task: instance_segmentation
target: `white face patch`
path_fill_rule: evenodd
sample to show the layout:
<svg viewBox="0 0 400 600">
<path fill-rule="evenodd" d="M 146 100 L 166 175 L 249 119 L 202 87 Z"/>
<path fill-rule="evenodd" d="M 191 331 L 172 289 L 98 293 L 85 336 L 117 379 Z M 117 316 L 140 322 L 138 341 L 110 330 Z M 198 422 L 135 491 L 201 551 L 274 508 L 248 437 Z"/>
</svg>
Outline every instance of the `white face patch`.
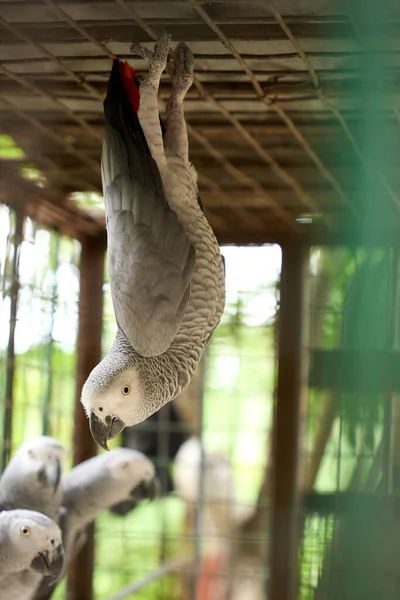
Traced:
<svg viewBox="0 0 400 600">
<path fill-rule="evenodd" d="M 141 389 L 139 376 L 135 368 L 119 374 L 105 392 L 94 392 L 89 398 L 83 391 L 82 396 L 82 403 L 87 402 L 86 409 L 87 413 L 94 412 L 99 419 L 104 421 L 106 416 L 110 415 L 122 420 L 128 426 L 137 423 L 136 416 L 141 404 L 143 395 Z"/>
<path fill-rule="evenodd" d="M 126 482 L 129 490 L 134 486 L 143 481 L 149 481 L 155 477 L 155 468 L 151 461 L 144 455 L 137 451 L 125 448 L 119 448 L 111 451 L 108 466 L 110 470 L 110 476 L 117 481 L 122 482 Z"/>
<path fill-rule="evenodd" d="M 27 455 L 32 461 L 37 463 L 37 465 L 42 466 L 57 460 L 59 460 L 62 466 L 66 460 L 68 454 L 66 449 L 57 443 L 55 439 L 53 444 L 51 438 L 44 437 L 35 439 L 37 440 L 32 440 L 26 450 Z"/>
</svg>

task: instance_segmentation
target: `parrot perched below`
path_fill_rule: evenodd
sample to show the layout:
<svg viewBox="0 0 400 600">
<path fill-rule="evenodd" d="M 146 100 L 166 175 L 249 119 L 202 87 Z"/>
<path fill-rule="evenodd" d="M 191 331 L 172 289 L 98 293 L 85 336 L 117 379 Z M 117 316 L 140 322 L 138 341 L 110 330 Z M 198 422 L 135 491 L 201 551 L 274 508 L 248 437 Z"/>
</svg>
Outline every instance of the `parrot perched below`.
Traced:
<svg viewBox="0 0 400 600">
<path fill-rule="evenodd" d="M 240 504 L 232 466 L 228 458 L 217 452 L 203 451 L 203 461 L 201 443 L 198 437 L 190 437 L 180 448 L 175 458 L 173 473 L 173 481 L 176 492 L 186 503 L 186 536 L 197 535 L 195 519 L 195 508 L 198 507 L 200 535 L 205 548 L 205 553 L 200 562 L 196 593 L 197 600 L 210 600 L 214 598 L 225 600 L 229 597 L 227 575 L 232 567 L 232 561 L 236 548 L 236 539 L 239 528 L 254 512 L 255 508 Z M 191 550 L 185 547 L 183 551 L 187 554 Z"/>
<path fill-rule="evenodd" d="M 216 238 L 201 209 L 198 199 L 197 176 L 188 156 L 188 140 L 182 102 L 193 81 L 194 56 L 184 44 L 179 44 L 169 65 L 172 91 L 166 110 L 166 131 L 163 139 L 160 123 L 157 97 L 161 76 L 167 64 L 169 37 L 163 34 L 156 44 L 154 53 L 139 46 L 133 51 L 150 60 L 148 77 L 138 86 L 132 67 L 115 59 L 113 64 L 104 105 L 106 126 L 102 154 L 102 176 L 108 240 L 108 266 L 113 306 L 118 329 L 114 343 L 106 356 L 92 372 L 83 386 L 81 400 L 88 416 L 92 436 L 102 448 L 108 449 L 107 442 L 121 432 L 124 427 L 138 424 L 177 396 L 188 384 L 207 344 L 221 319 L 225 303 L 225 278 L 223 261 Z"/>
<path fill-rule="evenodd" d="M 174 489 L 170 469 L 170 464 L 174 459 L 180 447 L 188 437 L 188 426 L 181 418 L 172 401 L 166 405 L 143 422 L 134 427 L 128 427 L 122 431 L 121 442 L 123 447 L 134 449 L 141 452 L 154 461 L 157 475 L 160 483 L 160 495 L 163 496 Z M 137 504 L 135 498 L 130 498 L 111 507 L 111 512 L 123 516 L 133 510 Z"/>
<path fill-rule="evenodd" d="M 59 512 L 62 496 L 61 480 L 62 470 L 68 452 L 56 439 L 46 436 L 42 436 L 27 441 L 20 446 L 7 465 L 0 478 L 0 510 L 21 509 L 35 510 L 43 513 L 58 523 Z"/>
<path fill-rule="evenodd" d="M 79 464 L 63 477 L 62 485 L 63 489 L 63 506 L 65 510 L 65 533 L 64 544 L 67 557 L 69 557 L 70 549 L 74 542 L 75 535 L 83 531 L 98 515 L 103 510 L 109 508 L 119 502 L 132 498 L 136 500 L 149 499 L 154 499 L 157 493 L 158 482 L 153 464 L 143 453 L 127 448 L 115 448 L 107 454 L 98 455 Z"/>
<path fill-rule="evenodd" d="M 63 569 L 64 555 L 60 529 L 54 521 L 41 513 L 22 509 L 18 509 L 0 512 L 0 599 L 9 600 L 33 600 L 36 590 L 44 575 L 51 582 L 57 581 Z"/>
<path fill-rule="evenodd" d="M 230 544 L 235 531 L 254 511 L 254 507 L 244 505 L 239 502 L 234 476 L 233 469 L 228 458 L 216 452 L 203 452 L 203 466 L 201 466 L 201 441 L 196 437 L 192 437 L 183 444 L 176 455 L 173 471 L 173 479 L 176 492 L 181 498 L 187 502 L 189 510 L 193 510 L 194 506 L 198 505 L 201 510 L 201 529 L 204 536 L 210 536 L 215 538 L 216 545 L 221 545 L 225 551 L 226 543 Z M 202 485 L 200 490 L 201 474 L 201 467 L 203 471 Z"/>
<path fill-rule="evenodd" d="M 127 448 L 116 448 L 105 454 L 98 455 L 77 465 L 62 478 L 63 500 L 62 498 L 63 512 L 60 521 L 62 531 L 65 556 L 65 572 L 70 562 L 79 552 L 86 540 L 86 527 L 93 522 L 101 511 L 109 508 L 115 504 L 127 500 L 133 500 L 137 502 L 144 499 L 154 499 L 157 493 L 158 482 L 153 464 L 143 453 Z M 52 596 L 55 586 L 49 588 L 49 582 L 44 580 L 34 600 L 46 600 Z"/>
</svg>

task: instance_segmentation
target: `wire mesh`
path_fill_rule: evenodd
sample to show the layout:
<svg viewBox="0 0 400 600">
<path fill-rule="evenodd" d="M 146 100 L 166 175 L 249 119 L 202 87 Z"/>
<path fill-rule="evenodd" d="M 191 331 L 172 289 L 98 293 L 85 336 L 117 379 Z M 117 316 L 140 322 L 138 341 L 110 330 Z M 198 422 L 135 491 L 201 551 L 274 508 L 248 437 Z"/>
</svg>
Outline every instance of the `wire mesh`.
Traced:
<svg viewBox="0 0 400 600">
<path fill-rule="evenodd" d="M 133 441 L 140 450 L 144 445 L 159 471 L 162 491 L 161 499 L 148 505 L 138 506 L 124 517 L 106 512 L 96 522 L 96 560 L 94 576 L 95 597 L 103 598 L 130 583 L 148 575 L 166 562 L 180 559 L 190 561 L 199 553 L 197 576 L 213 583 L 220 591 L 233 584 L 238 566 L 234 556 L 230 556 L 228 562 L 219 565 L 221 550 L 224 557 L 227 549 L 244 540 L 262 562 L 266 554 L 266 531 L 246 532 L 223 524 L 223 512 L 232 509 L 232 501 L 243 522 L 253 513 L 264 476 L 267 444 L 272 421 L 272 402 L 274 382 L 274 334 L 273 323 L 277 299 L 275 288 L 279 274 L 280 252 L 278 246 L 251 249 L 226 247 L 221 250 L 225 256 L 227 268 L 227 312 L 207 351 L 206 356 L 196 376 L 195 386 L 186 399 L 174 401 L 173 408 L 178 416 L 176 421 L 163 409 L 164 417 L 148 420 L 143 425 L 133 428 L 132 434 L 141 428 L 144 435 L 137 434 L 131 441 L 128 433 L 123 439 L 126 445 Z M 223 511 L 219 515 L 219 527 L 209 521 L 208 509 L 209 483 L 205 478 L 203 491 L 194 502 L 188 503 L 173 490 L 172 471 L 174 461 L 170 446 L 177 446 L 194 435 L 198 436 L 200 431 L 206 460 L 210 453 L 221 453 L 232 472 L 235 488 L 235 498 L 231 498 L 229 488 L 224 489 L 225 481 L 214 481 L 221 495 Z M 144 587 L 133 596 L 145 600 L 163 598 L 192 598 L 191 570 L 187 567 Z M 116 331 L 106 274 L 104 289 L 104 323 L 103 352 L 108 350 Z M 266 573 L 266 559 L 262 566 L 250 569 L 249 581 L 261 582 Z M 272 266 L 263 273 L 250 269 L 251 265 L 260 260 Z M 195 510 L 200 514 L 197 531 Z M 202 418 L 199 406 L 202 401 L 204 405 Z M 110 554 L 110 538 L 114 542 Z M 213 572 L 206 576 L 207 567 Z M 189 464 L 189 471 L 197 466 Z"/>
<path fill-rule="evenodd" d="M 2 295 L 1 314 L 2 345 L 0 357 L 2 398 L 6 397 L 7 371 L 12 365 L 12 417 L 7 423 L 3 414 L 3 438 L 2 447 L 4 460 L 27 438 L 43 434 L 55 436 L 71 451 L 75 389 L 75 350 L 77 323 L 77 305 L 79 290 L 78 272 L 80 243 L 37 227 L 29 218 L 23 219 L 21 239 L 16 239 L 16 214 L 2 205 L 2 215 L 0 271 Z M 9 317 L 17 281 L 17 311 L 14 331 Z M 14 341 L 14 355 L 11 366 L 7 352 L 12 334 Z M 19 250 L 18 264 L 12 263 L 16 246 Z M 7 408 L 3 401 L 3 410 Z"/>
</svg>

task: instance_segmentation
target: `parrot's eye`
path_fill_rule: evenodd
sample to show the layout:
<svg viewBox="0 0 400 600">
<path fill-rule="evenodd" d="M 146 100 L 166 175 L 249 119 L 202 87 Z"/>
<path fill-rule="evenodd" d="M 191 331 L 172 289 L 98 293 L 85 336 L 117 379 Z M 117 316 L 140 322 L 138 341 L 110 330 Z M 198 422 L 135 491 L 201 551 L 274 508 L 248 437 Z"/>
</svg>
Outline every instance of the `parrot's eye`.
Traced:
<svg viewBox="0 0 400 600">
<path fill-rule="evenodd" d="M 103 407 L 99 407 L 98 411 L 99 409 L 99 412 L 102 412 L 103 411 Z"/>
<path fill-rule="evenodd" d="M 21 535 L 25 537 L 29 536 L 30 535 L 30 531 L 29 527 L 25 526 L 21 526 L 20 531 Z"/>
<path fill-rule="evenodd" d="M 130 386 L 128 385 L 127 385 L 123 387 L 122 391 L 123 395 L 129 395 L 131 390 Z"/>
</svg>

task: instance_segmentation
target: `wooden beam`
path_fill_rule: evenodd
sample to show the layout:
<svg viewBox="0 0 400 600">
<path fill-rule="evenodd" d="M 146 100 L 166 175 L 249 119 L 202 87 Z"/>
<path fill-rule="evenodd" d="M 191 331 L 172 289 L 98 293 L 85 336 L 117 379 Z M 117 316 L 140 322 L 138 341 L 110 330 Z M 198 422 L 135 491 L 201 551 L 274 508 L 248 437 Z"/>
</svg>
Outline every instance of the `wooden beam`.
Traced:
<svg viewBox="0 0 400 600">
<path fill-rule="evenodd" d="M 244 113 L 241 118 L 250 134 L 258 138 L 262 138 L 263 144 L 272 148 L 276 147 L 272 136 L 290 138 L 293 134 L 283 122 L 278 120 L 274 114 L 268 115 L 268 120 L 254 119 Z M 229 123 L 218 117 L 218 113 L 208 114 L 206 121 L 205 115 L 187 114 L 187 121 L 210 140 L 237 140 L 237 133 Z M 319 113 L 311 114 L 303 118 L 296 114 L 295 123 L 301 128 L 302 132 L 307 139 L 317 135 L 320 144 L 326 141 L 326 136 L 341 136 L 340 125 L 326 114 L 322 122 L 320 118 L 315 118 L 315 114 L 320 117 Z M 78 139 L 84 138 L 89 143 L 99 144 L 96 138 L 88 138 L 86 133 L 79 127 L 66 118 L 63 113 L 48 111 L 33 111 L 31 114 L 38 118 L 44 123 L 50 123 L 56 132 L 64 136 L 71 136 Z M 15 116 L 9 115 L 7 121 L 1 124 L 13 135 L 18 135 L 27 143 L 32 142 L 27 133 L 26 127 Z M 100 133 L 104 132 L 104 121 L 101 114 L 93 113 L 89 121 L 91 127 Z M 350 128 L 357 127 L 362 117 L 356 113 L 347 119 Z M 325 158 L 331 155 L 332 149 L 328 150 Z M 392 120 L 388 114 L 388 127 Z M 295 145 L 289 150 L 296 150 Z"/>
<path fill-rule="evenodd" d="M 82 386 L 93 368 L 101 361 L 101 353 L 103 305 L 104 260 L 105 256 L 103 240 L 99 238 L 94 240 L 86 239 L 82 244 L 80 271 L 79 324 L 78 337 L 76 401 L 74 420 L 74 450 L 73 461 L 75 465 L 95 455 L 96 451 L 96 445 L 90 433 L 87 419 L 80 401 Z M 69 568 L 67 584 L 67 596 L 69 600 L 91 600 L 93 593 L 92 583 L 94 562 L 94 526 L 88 530 L 88 540 Z"/>
<path fill-rule="evenodd" d="M 382 497 L 378 494 L 359 491 L 342 491 L 344 492 L 324 493 L 319 493 L 311 492 L 304 495 L 304 511 L 308 514 L 315 514 L 327 516 L 330 515 L 345 515 L 351 510 L 355 508 L 360 510 L 366 508 L 373 510 L 379 507 Z M 397 513 L 400 511 L 400 495 L 396 493 L 387 498 L 388 505 L 391 505 Z"/>
<path fill-rule="evenodd" d="M 34 183 L 25 179 L 4 160 L 0 160 L 0 177 L 1 181 L 0 192 L 0 202 L 5 204 L 17 210 L 21 210 L 28 216 L 43 226 L 51 228 L 77 239 L 82 239 L 86 236 L 101 236 L 105 247 L 105 234 L 104 217 L 97 218 L 76 206 L 72 201 L 68 201 L 61 193 L 53 189 L 41 188 Z"/>
<path fill-rule="evenodd" d="M 368 349 L 357 350 L 347 349 L 313 349 L 311 353 L 309 382 L 311 387 L 322 389 L 328 389 L 342 392 L 363 394 L 368 393 L 382 393 L 389 394 L 393 392 L 400 393 L 400 373 L 399 369 L 400 359 L 400 351 L 396 350 Z"/>
<path fill-rule="evenodd" d="M 303 420 L 302 416 L 308 388 L 307 305 L 307 291 L 308 250 L 300 245 L 293 243 L 282 248 L 282 264 L 280 294 L 278 368 L 277 391 L 274 425 L 274 462 L 272 489 L 270 563 L 270 575 L 268 599 L 273 600 L 293 600 L 297 599 L 298 575 L 298 558 L 300 499 L 300 445 Z"/>
<path fill-rule="evenodd" d="M 133 39 L 138 42 L 147 42 L 152 41 L 140 26 L 128 19 L 122 19 L 118 22 L 108 20 L 102 21 L 89 21 L 84 24 L 87 32 L 98 41 L 106 43 L 113 39 L 113 42 L 131 43 Z M 46 27 L 41 23 L 15 23 L 21 33 L 28 36 L 32 40 L 45 44 L 57 41 L 60 44 L 82 43 L 82 36 L 69 25 L 57 21 L 46 23 Z M 256 23 L 237 22 L 224 24 L 224 32 L 227 38 L 238 40 L 267 41 L 282 42 L 282 35 L 279 27 L 275 22 L 261 23 L 258 18 Z M 334 41 L 351 38 L 353 34 L 351 27 L 338 23 L 325 23 L 317 23 L 293 24 L 292 29 L 294 36 L 315 37 L 334 42 Z M 187 42 L 215 42 L 215 35 L 206 24 L 186 20 L 176 19 L 168 27 L 168 31 L 174 40 L 178 39 Z M 3 27 L 0 31 L 0 44 L 13 44 L 20 43 L 14 34 Z M 158 20 L 153 18 L 152 25 L 165 27 L 166 16 Z"/>
<path fill-rule="evenodd" d="M 400 244 L 400 224 L 394 218 L 392 223 L 386 223 L 374 228 L 363 229 L 367 233 L 363 244 L 354 242 L 360 238 L 356 228 L 338 224 L 335 231 L 329 231 L 319 224 L 305 224 L 301 227 L 297 238 L 298 242 L 306 246 L 311 246 L 382 247 L 392 246 L 397 248 Z M 293 241 L 294 234 L 288 231 L 281 222 L 271 219 L 269 225 L 259 230 L 244 226 L 243 223 L 238 222 L 237 227 L 233 227 L 227 232 L 215 231 L 220 245 L 251 245 L 276 244 L 284 245 Z M 223 216 L 223 212 L 218 211 L 219 216 Z"/>
<path fill-rule="evenodd" d="M 275 98 L 282 100 L 297 98 L 309 99 L 314 96 L 315 90 L 309 78 L 306 70 L 296 72 L 297 80 L 282 82 L 280 78 L 272 78 L 277 74 L 277 70 L 270 71 L 263 69 L 264 74 L 270 75 L 271 79 L 266 81 L 262 84 L 265 91 Z M 258 102 L 251 83 L 246 81 L 236 82 L 212 80 L 213 75 L 209 73 L 210 80 L 204 79 L 204 85 L 208 93 L 214 97 Z M 87 94 L 75 81 L 61 81 L 52 76 L 41 74 L 35 78 L 35 84 L 43 91 L 62 98 L 87 99 Z M 352 96 L 359 90 L 360 80 L 360 74 L 354 71 L 347 78 L 339 77 L 344 73 L 334 69 L 329 69 L 329 77 L 324 84 L 327 95 L 335 97 L 345 97 Z M 30 94 L 22 85 L 4 76 L 0 71 L 1 92 L 3 96 L 24 97 L 29 98 Z M 389 94 L 399 94 L 399 85 L 397 80 L 388 78 L 385 84 L 385 89 Z M 166 100 L 171 95 L 172 85 L 166 80 L 162 80 L 160 87 L 160 97 Z M 105 96 L 107 87 L 107 82 L 94 80 L 91 84 L 98 93 Z M 102 55 L 99 59 L 99 70 L 95 75 L 99 78 L 99 72 L 104 69 L 103 79 L 109 71 L 109 66 L 105 59 Z M 220 55 L 215 62 L 220 66 L 220 70 L 224 70 L 224 63 L 234 61 L 230 55 Z M 186 96 L 187 100 L 198 99 L 198 93 L 195 88 L 190 88 Z M 26 73 L 20 75 L 28 80 L 31 62 L 20 61 L 15 61 L 27 65 Z M 129 55 L 120 55 L 120 59 L 126 59 L 134 64 L 138 64 L 138 59 Z M 147 70 L 139 67 L 135 69 L 139 78 L 147 76 Z M 280 77 L 293 76 L 293 70 L 288 69 L 279 72 Z M 262 56 L 255 55 L 252 59 L 263 60 Z M 95 61 L 97 57 L 90 57 L 91 64 Z M 200 55 L 196 58 L 201 61 L 204 57 Z M 70 62 L 74 62 L 74 57 L 69 57 Z"/>
</svg>

